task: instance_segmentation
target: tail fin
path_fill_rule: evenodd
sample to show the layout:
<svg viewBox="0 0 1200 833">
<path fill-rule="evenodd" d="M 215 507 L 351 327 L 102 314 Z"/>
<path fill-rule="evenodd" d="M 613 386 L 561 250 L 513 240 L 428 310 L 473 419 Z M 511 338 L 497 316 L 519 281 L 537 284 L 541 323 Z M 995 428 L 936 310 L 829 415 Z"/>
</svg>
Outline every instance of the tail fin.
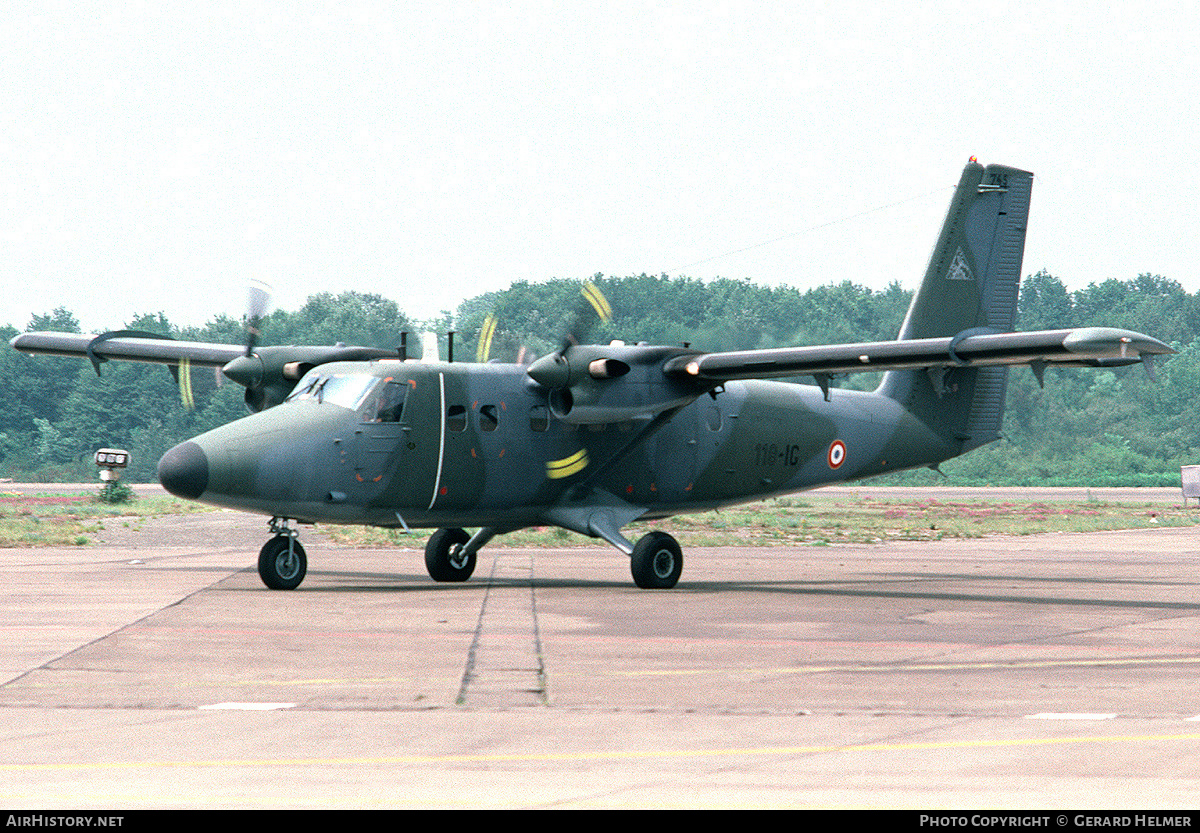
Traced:
<svg viewBox="0 0 1200 833">
<path fill-rule="evenodd" d="M 913 299 L 898 338 L 902 340 L 956 336 L 973 331 L 1010 332 L 1014 327 L 1033 174 L 1001 165 L 981 166 L 972 159 L 963 171 L 924 278 Z M 972 368 L 958 367 L 944 373 L 908 370 L 888 372 L 878 391 L 898 401 L 937 434 L 947 446 L 947 458 L 998 439 L 1006 390 L 1007 367 Z"/>
</svg>

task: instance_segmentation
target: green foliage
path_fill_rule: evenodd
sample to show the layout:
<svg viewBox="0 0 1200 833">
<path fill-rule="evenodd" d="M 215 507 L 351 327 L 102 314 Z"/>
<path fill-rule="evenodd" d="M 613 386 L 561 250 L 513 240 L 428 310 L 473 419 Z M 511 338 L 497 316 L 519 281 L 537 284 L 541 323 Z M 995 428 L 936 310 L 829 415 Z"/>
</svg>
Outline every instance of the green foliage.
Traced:
<svg viewBox="0 0 1200 833">
<path fill-rule="evenodd" d="M 109 504 L 121 504 L 131 502 L 134 498 L 134 491 L 126 484 L 119 481 L 108 481 L 100 489 L 97 496 L 100 501 Z"/>
<path fill-rule="evenodd" d="M 399 344 L 399 332 L 410 328 L 410 324 L 395 302 L 374 294 L 346 292 L 336 297 L 327 292 L 311 296 L 295 314 L 277 310 L 269 315 L 261 327 L 267 343 L 332 345 L 341 342 L 371 347 L 392 348 Z M 245 335 L 239 334 L 237 341 L 243 340 Z"/>
<path fill-rule="evenodd" d="M 1028 330 L 1054 329 L 1071 327 L 1074 314 L 1074 310 L 1069 293 L 1061 281 L 1043 270 L 1022 280 L 1020 290 L 1017 321 L 1019 329 Z"/>
<path fill-rule="evenodd" d="M 74 446 L 74 442 L 46 419 L 40 418 L 34 418 L 33 422 L 36 430 L 35 451 L 38 461 L 44 464 L 64 463 L 71 459 Z"/>
</svg>

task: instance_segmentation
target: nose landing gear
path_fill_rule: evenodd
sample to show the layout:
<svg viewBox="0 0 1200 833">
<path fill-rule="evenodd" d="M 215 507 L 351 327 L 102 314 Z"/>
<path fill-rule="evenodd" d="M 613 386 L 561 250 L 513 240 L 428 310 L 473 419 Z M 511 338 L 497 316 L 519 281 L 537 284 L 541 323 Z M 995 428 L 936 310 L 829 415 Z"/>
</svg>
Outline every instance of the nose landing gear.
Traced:
<svg viewBox="0 0 1200 833">
<path fill-rule="evenodd" d="M 307 563 L 305 550 L 298 541 L 298 532 L 289 523 L 287 519 L 273 518 L 269 526 L 276 536 L 266 542 L 259 553 L 258 570 L 261 579 L 268 588 L 278 590 L 290 590 L 300 585 L 306 575 Z"/>
</svg>

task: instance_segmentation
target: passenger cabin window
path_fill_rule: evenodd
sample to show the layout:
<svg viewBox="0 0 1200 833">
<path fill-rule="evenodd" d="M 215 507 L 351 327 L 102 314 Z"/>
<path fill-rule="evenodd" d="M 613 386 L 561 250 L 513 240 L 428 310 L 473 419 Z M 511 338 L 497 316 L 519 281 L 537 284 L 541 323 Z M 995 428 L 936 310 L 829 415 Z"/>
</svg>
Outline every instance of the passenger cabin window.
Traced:
<svg viewBox="0 0 1200 833">
<path fill-rule="evenodd" d="M 479 419 L 479 426 L 482 431 L 489 432 L 495 431 L 498 426 L 498 415 L 497 406 L 493 405 L 484 405 L 480 408 Z"/>
<path fill-rule="evenodd" d="M 464 405 L 450 405 L 447 412 L 446 424 L 447 430 L 459 432 L 465 431 L 467 426 L 467 411 Z"/>
<path fill-rule="evenodd" d="M 544 432 L 548 430 L 549 426 L 549 414 L 547 406 L 535 405 L 530 408 L 530 430 L 537 432 Z"/>
</svg>

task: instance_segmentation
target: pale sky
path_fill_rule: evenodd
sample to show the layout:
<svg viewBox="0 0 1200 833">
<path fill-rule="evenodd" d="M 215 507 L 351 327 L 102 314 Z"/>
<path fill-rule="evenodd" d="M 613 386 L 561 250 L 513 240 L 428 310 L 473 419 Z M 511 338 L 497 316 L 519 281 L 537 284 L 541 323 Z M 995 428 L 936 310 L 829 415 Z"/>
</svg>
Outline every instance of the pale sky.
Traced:
<svg viewBox="0 0 1200 833">
<path fill-rule="evenodd" d="M 429 2 L 18 2 L 0 5 L 0 262 L 5 289 L 1 322 L 23 328 L 31 315 L 65 305 L 87 329 L 118 328 L 135 314 L 164 312 L 176 324 L 200 324 L 219 314 L 241 316 L 251 278 L 273 285 L 275 306 L 295 310 L 314 292 L 381 293 L 418 320 L 515 281 L 642 273 L 741 278 L 805 288 L 848 279 L 879 290 L 895 279 L 910 289 L 919 281 L 959 172 L 971 155 L 1036 173 L 1023 273 L 1047 269 L 1072 287 L 1151 271 L 1200 291 L 1194 161 L 1200 129 L 1200 7 L 1195 3 L 839 2 Z"/>
</svg>

